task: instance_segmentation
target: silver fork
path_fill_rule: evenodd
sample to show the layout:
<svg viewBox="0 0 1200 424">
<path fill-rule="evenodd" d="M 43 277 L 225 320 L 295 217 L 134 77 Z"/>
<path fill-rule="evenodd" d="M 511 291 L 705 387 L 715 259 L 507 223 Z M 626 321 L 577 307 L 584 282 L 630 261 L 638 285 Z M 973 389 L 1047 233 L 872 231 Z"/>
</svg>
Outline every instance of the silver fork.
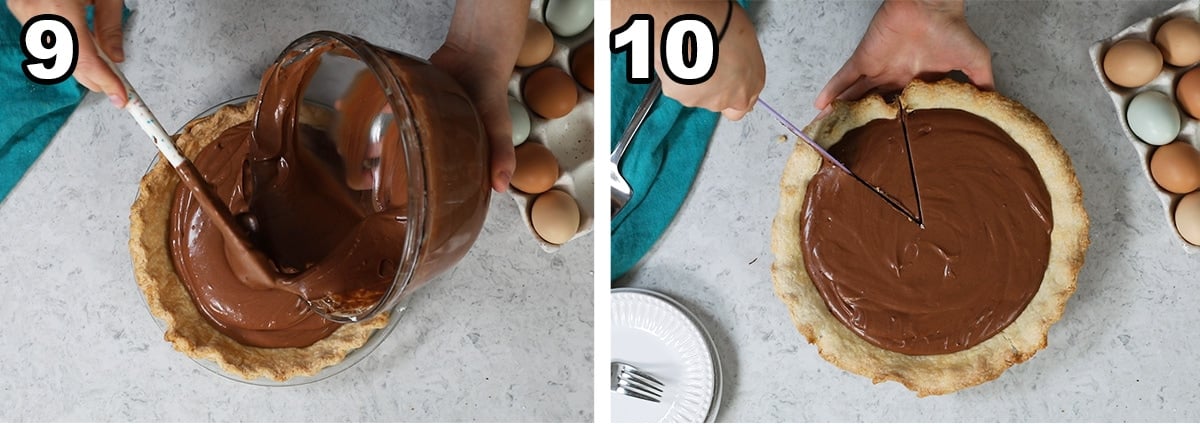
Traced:
<svg viewBox="0 0 1200 424">
<path fill-rule="evenodd" d="M 652 402 L 659 403 L 665 388 L 663 383 L 651 375 L 631 365 L 619 362 L 612 362 L 610 366 L 610 390 L 631 397 Z"/>
<path fill-rule="evenodd" d="M 625 178 L 620 173 L 619 165 L 623 155 L 631 141 L 649 113 L 656 100 L 661 92 L 661 80 L 655 79 L 648 89 L 631 120 L 629 124 L 625 129 L 620 140 L 610 156 L 611 210 L 612 217 L 616 215 L 629 201 L 633 193 Z"/>
</svg>

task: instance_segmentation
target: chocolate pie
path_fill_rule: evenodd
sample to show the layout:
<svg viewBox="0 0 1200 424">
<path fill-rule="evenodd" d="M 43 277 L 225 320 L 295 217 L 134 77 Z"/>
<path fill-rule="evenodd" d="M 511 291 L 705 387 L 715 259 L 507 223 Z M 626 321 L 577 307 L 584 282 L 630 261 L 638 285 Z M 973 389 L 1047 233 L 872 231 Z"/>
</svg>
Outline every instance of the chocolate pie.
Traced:
<svg viewBox="0 0 1200 424">
<path fill-rule="evenodd" d="M 192 357 L 215 361 L 228 373 L 247 379 L 267 378 L 282 381 L 298 376 L 309 376 L 340 362 L 353 350 L 363 346 L 374 331 L 385 326 L 388 318 L 386 313 L 359 323 L 340 325 L 325 320 L 308 309 L 306 304 L 296 295 L 278 290 L 257 290 L 237 286 L 237 281 L 218 281 L 229 272 L 222 252 L 210 253 L 211 257 L 182 262 L 172 252 L 172 245 L 189 238 L 179 235 L 192 229 L 191 239 L 205 237 L 204 231 L 194 230 L 203 225 L 194 206 L 180 205 L 185 190 L 177 188 L 180 180 L 167 162 L 160 159 L 142 179 L 139 195 L 131 209 L 130 247 L 136 278 L 153 315 L 166 324 L 165 338 L 178 350 Z M 221 107 L 215 114 L 189 122 L 176 140 L 179 151 L 193 160 L 222 198 L 239 197 L 231 194 L 233 181 L 216 181 L 213 174 L 230 163 L 239 162 L 222 156 L 240 148 L 232 140 L 242 140 L 255 113 L 252 104 Z M 305 130 L 320 131 L 329 129 L 329 111 L 313 107 L 301 107 L 299 119 Z M 195 269 L 187 277 L 188 285 L 177 271 L 179 266 Z M 223 291 L 217 302 L 209 298 L 212 290 Z M 209 231 L 218 240 L 215 245 L 219 251 L 219 234 Z M 242 291 L 231 295 L 230 290 Z"/>
<path fill-rule="evenodd" d="M 828 362 L 877 382 L 896 380 L 921 396 L 948 393 L 995 379 L 1013 364 L 1026 361 L 1046 345 L 1049 326 L 1059 319 L 1074 289 L 1088 243 L 1088 219 L 1082 203 L 1082 194 L 1069 159 L 1044 123 L 1020 104 L 993 92 L 982 92 L 972 86 L 947 80 L 938 83 L 912 82 L 892 104 L 875 95 L 856 102 L 837 102 L 833 114 L 812 123 L 805 131 L 864 180 L 875 185 L 922 220 L 919 225 L 891 207 L 873 191 L 798 142 L 781 179 L 781 205 L 773 225 L 772 249 L 777 258 L 772 270 L 776 293 L 787 305 L 796 327 Z"/>
</svg>

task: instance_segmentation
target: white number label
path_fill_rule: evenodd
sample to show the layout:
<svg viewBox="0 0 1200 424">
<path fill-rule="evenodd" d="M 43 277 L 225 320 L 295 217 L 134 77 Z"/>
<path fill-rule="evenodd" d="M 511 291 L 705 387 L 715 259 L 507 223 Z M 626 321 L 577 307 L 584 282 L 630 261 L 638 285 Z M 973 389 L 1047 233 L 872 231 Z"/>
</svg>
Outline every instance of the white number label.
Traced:
<svg viewBox="0 0 1200 424">
<path fill-rule="evenodd" d="M 664 71 L 671 80 L 679 84 L 692 85 L 707 81 L 714 74 L 719 54 L 716 28 L 701 15 L 685 14 L 671 19 L 664 28 L 665 33 L 660 42 L 659 51 Z M 655 59 L 653 18 L 646 14 L 636 14 L 620 27 L 610 32 L 610 44 L 612 53 L 627 53 L 626 71 L 627 79 L 634 83 L 646 83 L 652 80 Z"/>
<path fill-rule="evenodd" d="M 661 48 L 664 62 L 664 69 L 671 79 L 682 84 L 697 84 L 708 80 L 715 71 L 718 51 L 715 41 L 717 37 L 716 30 L 710 22 L 698 15 L 683 15 L 670 20 L 664 30 L 665 34 Z"/>
<path fill-rule="evenodd" d="M 65 18 L 55 15 L 44 14 L 33 17 L 23 26 L 20 38 L 20 44 L 26 60 L 22 62 L 22 69 L 27 78 L 36 83 L 49 85 L 58 83 L 68 78 L 74 71 L 78 58 L 78 39 L 75 30 Z"/>
</svg>

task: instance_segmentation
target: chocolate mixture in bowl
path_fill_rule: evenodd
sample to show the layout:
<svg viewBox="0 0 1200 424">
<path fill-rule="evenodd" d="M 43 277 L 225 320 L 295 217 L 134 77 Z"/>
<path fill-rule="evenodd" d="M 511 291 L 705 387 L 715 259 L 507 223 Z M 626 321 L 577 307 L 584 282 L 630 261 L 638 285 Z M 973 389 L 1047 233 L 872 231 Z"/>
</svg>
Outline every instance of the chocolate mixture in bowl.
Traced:
<svg viewBox="0 0 1200 424">
<path fill-rule="evenodd" d="M 165 161 L 159 161 L 145 176 L 131 212 L 130 247 L 135 274 L 152 313 L 165 325 L 164 338 L 190 357 L 212 360 L 228 373 L 251 381 L 263 376 L 278 381 L 315 374 L 341 362 L 387 324 L 390 310 L 408 293 L 453 266 L 466 254 L 482 227 L 490 198 L 487 145 L 480 120 L 466 93 L 456 81 L 429 63 L 336 33 L 320 32 L 307 35 L 291 44 L 266 73 L 259 95 L 250 104 L 225 106 L 186 125 L 175 141 L 182 153 L 191 158 L 199 172 L 192 180 L 211 187 L 253 246 L 245 250 L 227 241 Z"/>
</svg>

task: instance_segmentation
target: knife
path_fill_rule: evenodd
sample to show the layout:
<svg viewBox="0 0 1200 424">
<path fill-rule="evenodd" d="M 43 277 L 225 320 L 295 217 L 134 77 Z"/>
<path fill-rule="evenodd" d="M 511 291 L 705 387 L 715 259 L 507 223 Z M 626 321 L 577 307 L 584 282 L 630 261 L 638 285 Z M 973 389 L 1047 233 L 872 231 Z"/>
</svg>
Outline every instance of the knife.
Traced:
<svg viewBox="0 0 1200 424">
<path fill-rule="evenodd" d="M 890 197 L 879 187 L 869 183 L 852 171 L 838 159 L 834 157 L 824 148 L 817 143 L 761 98 L 756 101 L 786 128 L 814 149 L 827 161 L 848 174 L 875 193 L 894 209 L 902 214 L 908 219 L 924 228 L 921 217 L 912 213 Z M 911 152 L 907 137 L 905 137 L 906 149 L 909 153 L 911 167 Z M 917 201 L 919 206 L 919 194 Z"/>
</svg>

